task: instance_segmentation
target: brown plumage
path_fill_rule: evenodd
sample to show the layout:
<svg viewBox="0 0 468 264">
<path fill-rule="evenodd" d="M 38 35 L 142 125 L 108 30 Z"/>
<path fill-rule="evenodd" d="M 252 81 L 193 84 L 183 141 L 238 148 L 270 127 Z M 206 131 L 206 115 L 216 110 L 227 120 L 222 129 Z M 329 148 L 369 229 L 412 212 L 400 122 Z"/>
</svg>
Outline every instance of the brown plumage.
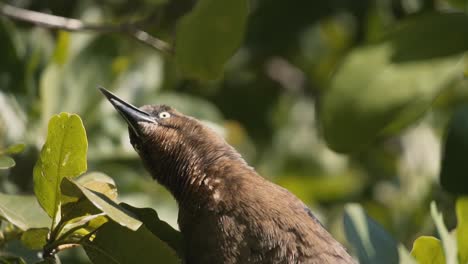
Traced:
<svg viewBox="0 0 468 264">
<path fill-rule="evenodd" d="M 304 204 L 296 197 L 285 189 L 270 182 L 258 175 L 223 138 L 194 118 L 186 116 L 167 106 L 146 105 L 138 109 L 118 98 L 106 90 L 100 89 L 129 124 L 130 140 L 148 170 L 155 179 L 172 193 L 179 205 L 179 226 L 184 238 L 186 256 L 184 263 L 355 263 L 342 246 L 327 232 Z"/>
</svg>

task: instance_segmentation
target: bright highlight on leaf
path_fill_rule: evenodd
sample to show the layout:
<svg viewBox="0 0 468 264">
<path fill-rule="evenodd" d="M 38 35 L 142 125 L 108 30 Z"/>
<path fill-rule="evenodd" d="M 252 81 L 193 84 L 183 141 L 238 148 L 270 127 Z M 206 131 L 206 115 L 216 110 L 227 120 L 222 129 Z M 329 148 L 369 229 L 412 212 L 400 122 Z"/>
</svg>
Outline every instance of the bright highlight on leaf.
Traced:
<svg viewBox="0 0 468 264">
<path fill-rule="evenodd" d="M 420 264 L 445 264 L 445 259 L 443 249 L 440 240 L 433 237 L 427 236 L 422 236 L 415 240 L 411 254 L 418 262 Z"/>
<path fill-rule="evenodd" d="M 243 38 L 247 20 L 248 10 L 248 0 L 226 0 L 222 1 L 214 0 L 200 0 L 191 12 L 180 20 L 177 26 L 176 39 L 175 59 L 178 65 L 184 73 L 191 77 L 202 79 L 215 79 L 222 73 L 224 63 L 231 57 L 241 44 Z"/>
<path fill-rule="evenodd" d="M 34 168 L 34 190 L 37 198 L 40 204 L 51 218 L 54 218 L 58 210 L 60 201 L 60 184 L 63 178 L 72 178 L 77 176 L 86 171 L 87 167 L 86 155 L 87 151 L 87 144 L 86 133 L 82 121 L 78 115 L 65 113 L 53 116 L 49 122 L 47 139 L 42 149 L 39 159 Z"/>
</svg>

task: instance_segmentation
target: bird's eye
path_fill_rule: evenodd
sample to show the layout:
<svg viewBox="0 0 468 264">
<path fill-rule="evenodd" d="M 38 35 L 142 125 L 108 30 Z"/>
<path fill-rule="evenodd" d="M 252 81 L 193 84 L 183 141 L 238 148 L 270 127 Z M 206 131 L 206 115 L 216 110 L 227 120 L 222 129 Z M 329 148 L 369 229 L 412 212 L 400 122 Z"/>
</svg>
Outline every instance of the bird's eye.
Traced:
<svg viewBox="0 0 468 264">
<path fill-rule="evenodd" d="M 159 113 L 159 118 L 166 119 L 164 118 L 169 118 L 171 115 L 167 112 L 163 112 Z"/>
</svg>

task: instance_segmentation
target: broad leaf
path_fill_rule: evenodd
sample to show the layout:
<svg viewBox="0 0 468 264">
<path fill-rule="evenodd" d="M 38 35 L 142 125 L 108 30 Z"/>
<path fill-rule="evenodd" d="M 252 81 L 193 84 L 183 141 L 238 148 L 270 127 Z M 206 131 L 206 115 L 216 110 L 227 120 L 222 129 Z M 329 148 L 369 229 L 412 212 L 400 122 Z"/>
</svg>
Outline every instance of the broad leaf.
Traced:
<svg viewBox="0 0 468 264">
<path fill-rule="evenodd" d="M 35 197 L 33 196 L 9 195 L 0 193 L 0 213 L 1 217 L 5 219 L 19 228 L 25 230 L 32 228 L 38 228 L 45 227 L 49 226 L 51 221 L 49 218 L 40 207 Z"/>
<path fill-rule="evenodd" d="M 12 167 L 16 164 L 13 158 L 10 157 L 5 155 L 0 155 L 0 169 L 8 169 Z"/>
<path fill-rule="evenodd" d="M 445 257 L 446 263 L 453 264 L 457 263 L 457 246 L 456 241 L 452 234 L 449 233 L 444 223 L 442 215 L 438 210 L 436 205 L 434 201 L 431 204 L 431 215 L 436 226 L 439 235 L 441 239 Z"/>
<path fill-rule="evenodd" d="M 63 194 L 67 196 L 71 197 L 79 195 L 77 200 L 84 199 L 89 201 L 95 208 L 88 208 L 90 212 L 87 213 L 92 214 L 96 214 L 96 211 L 105 213 L 108 217 L 116 222 L 121 225 L 134 231 L 138 229 L 142 224 L 142 222 L 133 217 L 131 214 L 120 206 L 114 201 L 110 199 L 106 196 L 104 194 L 93 191 L 85 187 L 76 181 L 66 178 L 62 182 L 62 186 Z"/>
<path fill-rule="evenodd" d="M 157 212 L 153 209 L 149 208 L 136 208 L 124 203 L 119 204 L 124 208 L 133 213 L 134 213 L 137 218 L 142 221 L 145 226 L 150 232 L 164 242 L 174 250 L 179 256 L 183 256 L 183 244 L 182 237 L 181 233 L 173 228 L 167 223 L 159 219 Z"/>
<path fill-rule="evenodd" d="M 34 168 L 34 191 L 39 202 L 50 217 L 55 217 L 60 201 L 60 184 L 63 178 L 67 177 L 70 178 L 75 177 L 86 171 L 87 167 L 86 157 L 87 149 L 87 144 L 86 133 L 81 120 L 79 116 L 67 113 L 62 113 L 51 118 L 48 128 L 48 133 L 46 142 L 42 149 L 39 159 Z"/>
<path fill-rule="evenodd" d="M 248 0 L 227 0 L 223 1 L 211 0 L 199 0 L 191 12 L 180 20 L 177 26 L 176 37 L 176 45 L 175 54 L 177 63 L 184 73 L 192 77 L 203 79 L 213 79 L 218 77 L 222 73 L 224 64 L 234 53 L 240 45 L 244 35 L 248 12 Z"/>
<path fill-rule="evenodd" d="M 464 105 L 456 110 L 448 128 L 446 136 L 440 175 L 440 184 L 448 191 L 455 194 L 468 194 L 468 180 L 465 173 L 468 171 L 468 105 Z"/>
<path fill-rule="evenodd" d="M 108 222 L 98 229 L 95 233 L 82 243 L 87 254 L 91 261 L 96 264 L 123 263 L 137 263 L 144 264 L 163 263 L 167 264 L 176 263 L 181 263 L 173 250 L 169 248 L 166 244 L 155 236 L 143 225 L 136 231 L 132 231 L 113 222 Z"/>
<path fill-rule="evenodd" d="M 383 264 L 387 263 L 390 264 L 399 263 L 398 243 L 378 224 L 368 217 L 360 205 L 354 204 L 350 204 L 345 207 L 344 224 L 345 232 L 347 240 L 351 245 L 358 257 L 361 264 L 375 264 L 379 263 Z"/>
<path fill-rule="evenodd" d="M 36 250 L 42 249 L 47 242 L 47 237 L 49 233 L 49 229 L 47 228 L 31 228 L 33 229 L 29 229 L 22 234 L 21 238 L 22 244 L 29 248 L 29 249 Z"/>
<path fill-rule="evenodd" d="M 456 205 L 456 211 L 458 223 L 456 232 L 458 249 L 458 255 L 459 263 L 468 263 L 468 197 L 462 197 L 457 200 Z"/>
<path fill-rule="evenodd" d="M 421 21 L 432 21 L 425 16 L 420 18 L 410 20 L 405 23 L 384 42 L 370 46 L 358 48 L 350 53 L 344 60 L 331 82 L 331 86 L 324 95 L 321 113 L 321 117 L 325 139 L 330 147 L 339 152 L 354 152 L 359 151 L 378 138 L 397 133 L 423 115 L 442 90 L 455 80 L 460 77 L 464 67 L 461 53 L 468 49 L 468 37 L 464 37 L 460 42 L 460 36 L 466 36 L 466 27 L 461 27 L 456 23 L 459 19 L 452 19 L 452 15 L 434 15 L 433 23 L 420 27 Z M 438 29 L 435 36 L 431 35 L 425 30 L 428 26 Z M 432 45 L 433 40 L 441 41 L 448 44 L 440 47 Z M 414 42 L 404 41 L 409 35 Z M 464 15 L 462 21 L 468 21 Z M 442 34 L 449 30 L 451 34 Z M 427 45 L 429 36 L 431 45 Z"/>
<path fill-rule="evenodd" d="M 445 264 L 445 259 L 443 249 L 440 240 L 433 237 L 427 236 L 422 236 L 415 240 L 411 254 L 418 262 L 420 264 Z"/>
</svg>

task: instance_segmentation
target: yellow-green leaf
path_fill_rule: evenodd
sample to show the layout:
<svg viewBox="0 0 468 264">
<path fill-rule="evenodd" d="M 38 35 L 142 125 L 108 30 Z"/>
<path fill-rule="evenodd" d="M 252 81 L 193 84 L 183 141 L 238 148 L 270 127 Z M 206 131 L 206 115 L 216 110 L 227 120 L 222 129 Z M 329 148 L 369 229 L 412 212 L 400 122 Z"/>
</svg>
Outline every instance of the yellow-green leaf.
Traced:
<svg viewBox="0 0 468 264">
<path fill-rule="evenodd" d="M 92 214 L 96 214 L 96 210 L 100 213 L 102 212 L 114 221 L 123 226 L 134 231 L 138 229 L 143 223 L 137 219 L 130 213 L 126 210 L 119 206 L 116 202 L 112 200 L 102 193 L 97 192 L 89 189 L 85 187 L 78 182 L 71 179 L 65 178 L 61 185 L 64 195 L 69 196 L 75 196 L 79 199 L 77 201 L 85 199 L 90 201 L 92 207 L 81 208 L 88 211 L 82 211 L 80 216 L 84 215 L 87 213 Z"/>
<path fill-rule="evenodd" d="M 446 264 L 445 260 L 444 253 L 440 240 L 430 236 L 422 236 L 415 240 L 411 254 L 418 262 L 420 264 Z"/>
<path fill-rule="evenodd" d="M 458 255 L 459 263 L 468 263 L 468 197 L 462 197 L 457 200 L 456 205 L 456 212 L 458 223 L 456 233 L 457 237 L 458 251 Z"/>
<path fill-rule="evenodd" d="M 60 199 L 60 184 L 63 178 L 73 178 L 85 172 L 87 168 L 86 153 L 87 155 L 87 144 L 86 133 L 82 121 L 78 115 L 65 113 L 53 116 L 49 122 L 47 139 L 42 149 L 39 159 L 34 168 L 34 190 L 37 198 L 40 204 L 50 217 L 54 218 L 59 207 Z"/>
<path fill-rule="evenodd" d="M 222 1 L 214 0 L 200 0 L 191 12 L 180 20 L 177 26 L 175 55 L 177 64 L 186 75 L 201 79 L 215 79 L 222 73 L 224 64 L 234 53 L 240 45 L 243 39 L 248 13 L 248 0 L 226 0 Z"/>
<path fill-rule="evenodd" d="M 49 232 L 49 228 L 32 228 L 24 232 L 21 236 L 21 240 L 24 245 L 29 248 L 33 250 L 37 250 L 42 249 L 47 242 L 47 237 Z"/>
</svg>

